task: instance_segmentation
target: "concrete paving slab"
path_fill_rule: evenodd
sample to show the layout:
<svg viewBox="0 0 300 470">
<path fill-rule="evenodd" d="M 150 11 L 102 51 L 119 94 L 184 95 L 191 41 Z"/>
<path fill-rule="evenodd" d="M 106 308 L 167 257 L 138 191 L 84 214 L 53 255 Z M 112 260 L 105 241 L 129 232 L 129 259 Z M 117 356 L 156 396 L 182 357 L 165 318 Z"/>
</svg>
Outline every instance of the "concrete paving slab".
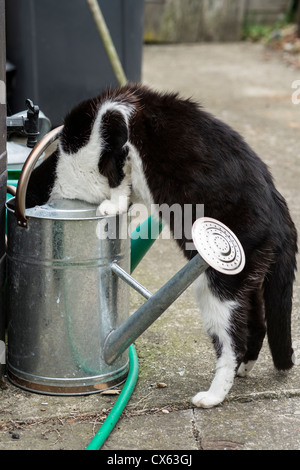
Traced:
<svg viewBox="0 0 300 470">
<path fill-rule="evenodd" d="M 110 450 L 116 450 L 120 448 L 120 442 L 124 442 L 124 450 L 130 450 L 134 449 L 141 450 L 221 450 L 300 450 L 300 424 L 299 397 L 293 398 L 272 398 L 268 400 L 254 400 L 250 398 L 225 403 L 218 407 L 206 410 L 192 409 L 180 411 L 174 411 L 167 414 L 160 412 L 150 415 L 125 418 L 118 424 L 117 429 L 107 440 L 103 449 Z"/>
<path fill-rule="evenodd" d="M 220 407 L 215 408 L 203 413 L 198 409 L 194 411 L 194 425 L 199 433 L 199 440 L 200 446 L 204 450 L 300 450 L 300 419 L 299 406 L 300 402 L 299 397 L 289 398 L 279 397 L 252 401 L 250 398 L 226 403 Z"/>
<path fill-rule="evenodd" d="M 192 451 L 210 449 L 300 449 L 299 431 L 300 379 L 299 365 L 287 374 L 275 372 L 266 342 L 257 364 L 248 379 L 237 379 L 225 403 L 213 410 L 199 410 L 192 407 L 190 400 L 197 391 L 207 389 L 214 375 L 215 355 L 210 340 L 203 330 L 191 287 L 135 342 L 140 367 L 138 383 L 125 412 L 102 448 L 108 450 L 166 450 L 179 449 Z M 270 167 L 278 188 L 286 198 L 296 225 L 300 228 L 299 182 L 300 178 L 299 149 L 300 105 L 292 104 L 292 83 L 300 77 L 300 71 L 287 67 L 278 55 L 257 44 L 241 43 L 237 44 L 213 44 L 150 46 L 144 48 L 144 81 L 161 90 L 176 91 L 199 101 L 209 110 L 237 129 Z M 95 395 L 72 397 L 47 396 L 26 392 L 8 383 L 6 388 L 0 390 L 0 449 L 76 449 L 81 450 L 85 448 L 116 401 L 116 396 Z M 163 284 L 185 263 L 174 242 L 161 238 L 153 246 L 134 273 L 137 280 L 154 293 Z M 294 346 L 300 357 L 300 288 L 298 276 L 295 286 L 293 318 Z M 131 304 L 132 313 L 145 300 L 132 291 Z M 158 383 L 165 383 L 165 388 L 158 387 Z"/>
</svg>

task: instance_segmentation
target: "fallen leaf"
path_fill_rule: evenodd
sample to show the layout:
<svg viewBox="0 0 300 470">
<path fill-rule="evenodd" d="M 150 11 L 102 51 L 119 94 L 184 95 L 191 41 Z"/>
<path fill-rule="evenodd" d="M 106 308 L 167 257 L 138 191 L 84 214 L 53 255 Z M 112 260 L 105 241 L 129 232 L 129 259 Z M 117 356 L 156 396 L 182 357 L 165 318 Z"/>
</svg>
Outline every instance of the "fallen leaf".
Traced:
<svg viewBox="0 0 300 470">
<path fill-rule="evenodd" d="M 106 390 L 100 393 L 100 395 L 119 395 L 121 391 L 121 390 L 116 389 L 114 390 Z"/>
<path fill-rule="evenodd" d="M 167 384 L 166 383 L 158 382 L 156 384 L 157 389 L 158 388 L 163 388 L 167 387 Z"/>
</svg>

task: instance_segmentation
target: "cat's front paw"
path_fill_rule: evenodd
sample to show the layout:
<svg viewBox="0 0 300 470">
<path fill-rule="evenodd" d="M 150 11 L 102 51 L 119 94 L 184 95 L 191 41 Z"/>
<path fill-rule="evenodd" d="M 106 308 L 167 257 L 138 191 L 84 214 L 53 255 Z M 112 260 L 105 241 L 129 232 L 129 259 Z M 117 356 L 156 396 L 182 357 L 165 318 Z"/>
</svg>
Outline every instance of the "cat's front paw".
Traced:
<svg viewBox="0 0 300 470">
<path fill-rule="evenodd" d="M 223 398 L 221 398 L 215 395 L 208 391 L 204 392 L 200 392 L 197 394 L 192 398 L 192 402 L 196 407 L 203 408 L 211 408 L 220 404 L 223 400 Z"/>
<path fill-rule="evenodd" d="M 107 199 L 102 202 L 97 209 L 96 214 L 99 215 L 113 215 L 120 214 L 128 211 L 128 198 L 126 197 L 119 197 L 118 199 L 114 200 Z"/>
<path fill-rule="evenodd" d="M 115 215 L 119 213 L 120 211 L 118 206 L 111 201 L 109 200 L 104 200 L 98 207 L 96 211 L 96 215 Z"/>
</svg>

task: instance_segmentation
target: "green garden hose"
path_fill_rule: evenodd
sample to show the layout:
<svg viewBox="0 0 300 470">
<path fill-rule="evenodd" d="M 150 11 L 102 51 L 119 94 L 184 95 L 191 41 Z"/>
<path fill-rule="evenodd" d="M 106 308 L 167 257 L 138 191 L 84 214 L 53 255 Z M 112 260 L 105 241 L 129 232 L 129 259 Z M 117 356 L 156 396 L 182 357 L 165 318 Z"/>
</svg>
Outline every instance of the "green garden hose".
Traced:
<svg viewBox="0 0 300 470">
<path fill-rule="evenodd" d="M 129 371 L 128 376 L 121 392 L 116 402 L 111 411 L 102 425 L 94 437 L 85 450 L 99 450 L 104 443 L 120 417 L 129 400 L 134 389 L 138 378 L 138 371 L 139 367 L 138 358 L 135 349 L 132 344 L 129 348 Z"/>
</svg>

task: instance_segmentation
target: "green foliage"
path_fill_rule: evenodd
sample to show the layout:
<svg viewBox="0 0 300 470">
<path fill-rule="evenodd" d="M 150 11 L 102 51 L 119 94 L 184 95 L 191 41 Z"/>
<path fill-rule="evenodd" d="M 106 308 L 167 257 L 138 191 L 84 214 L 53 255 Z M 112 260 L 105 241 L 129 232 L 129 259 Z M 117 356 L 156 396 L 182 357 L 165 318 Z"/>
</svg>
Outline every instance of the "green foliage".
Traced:
<svg viewBox="0 0 300 470">
<path fill-rule="evenodd" d="M 280 34 L 280 29 L 284 27 L 288 23 L 284 20 L 271 25 L 255 24 L 246 23 L 244 26 L 242 37 L 243 40 L 249 40 L 255 42 L 263 42 L 267 43 L 276 37 L 276 34 Z"/>
</svg>

